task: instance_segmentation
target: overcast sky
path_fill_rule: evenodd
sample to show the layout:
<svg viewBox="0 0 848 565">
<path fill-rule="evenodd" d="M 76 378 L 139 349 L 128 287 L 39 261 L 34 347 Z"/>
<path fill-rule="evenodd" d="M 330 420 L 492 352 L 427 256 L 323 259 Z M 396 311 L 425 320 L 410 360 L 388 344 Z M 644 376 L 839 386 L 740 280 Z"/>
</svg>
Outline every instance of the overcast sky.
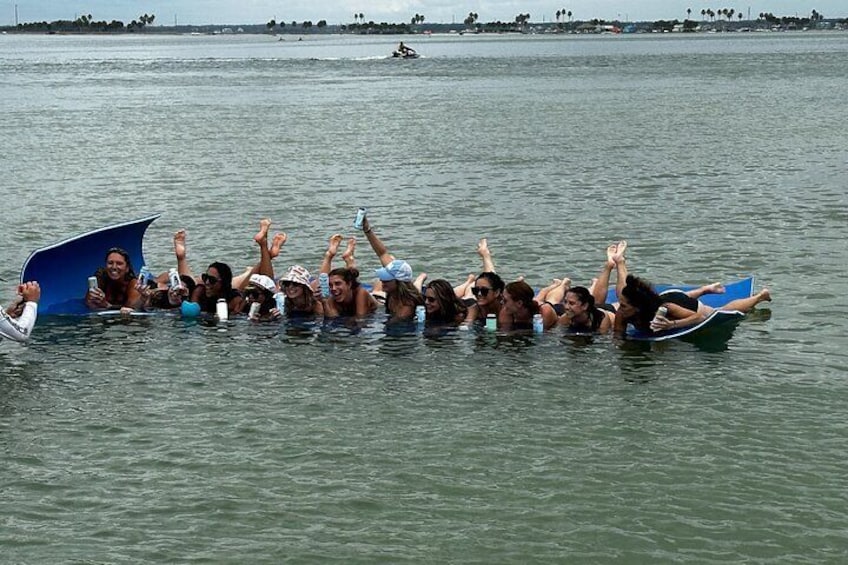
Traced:
<svg viewBox="0 0 848 565">
<path fill-rule="evenodd" d="M 63 19 L 73 20 L 78 15 L 91 14 L 95 20 L 119 20 L 127 23 L 146 13 L 156 15 L 155 24 L 166 25 L 183 24 L 262 24 L 274 18 L 278 21 L 326 20 L 330 24 L 351 23 L 355 13 L 363 13 L 366 21 L 407 22 L 416 14 L 423 14 L 428 22 L 460 22 L 471 12 L 477 13 L 480 21 L 512 21 L 518 13 L 529 13 L 533 22 L 554 21 L 556 10 L 571 10 L 574 20 L 605 19 L 647 20 L 685 18 L 687 8 L 692 8 L 692 19 L 698 20 L 702 9 L 711 8 L 715 11 L 728 7 L 754 18 L 761 12 L 770 12 L 778 16 L 789 15 L 808 16 L 814 8 L 826 17 L 848 17 L 848 0 L 749 0 L 742 2 L 688 2 L 684 0 L 574 0 L 557 2 L 542 0 L 296 0 L 280 1 L 256 0 L 0 0 L 0 25 L 15 24 L 15 7 L 19 22 L 48 21 Z"/>
</svg>

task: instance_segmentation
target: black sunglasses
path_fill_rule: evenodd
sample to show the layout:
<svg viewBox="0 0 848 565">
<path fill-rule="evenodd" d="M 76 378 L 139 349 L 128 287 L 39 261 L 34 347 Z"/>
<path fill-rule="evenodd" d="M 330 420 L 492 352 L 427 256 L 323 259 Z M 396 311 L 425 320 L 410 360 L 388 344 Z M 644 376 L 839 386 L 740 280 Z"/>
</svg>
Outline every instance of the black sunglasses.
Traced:
<svg viewBox="0 0 848 565">
<path fill-rule="evenodd" d="M 473 287 L 471 290 L 473 295 L 476 297 L 479 296 L 486 297 L 490 291 L 494 290 L 493 289 L 485 287 Z"/>
<path fill-rule="evenodd" d="M 264 295 L 263 290 L 255 287 L 249 287 L 245 290 L 245 294 L 247 297 L 256 299 L 260 298 Z"/>
<path fill-rule="evenodd" d="M 202 281 L 206 284 L 213 285 L 217 284 L 220 280 L 220 278 L 218 277 L 212 276 L 205 273 L 201 275 Z"/>
</svg>

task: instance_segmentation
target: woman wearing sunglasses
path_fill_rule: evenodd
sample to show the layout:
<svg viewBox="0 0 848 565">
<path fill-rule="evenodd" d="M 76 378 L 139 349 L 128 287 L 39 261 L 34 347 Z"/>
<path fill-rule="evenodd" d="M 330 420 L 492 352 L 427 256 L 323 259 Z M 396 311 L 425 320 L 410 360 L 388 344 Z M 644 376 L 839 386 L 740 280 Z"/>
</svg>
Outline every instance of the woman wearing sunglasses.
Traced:
<svg viewBox="0 0 848 565">
<path fill-rule="evenodd" d="M 424 290 L 424 303 L 426 314 L 425 326 L 444 325 L 458 325 L 466 319 L 468 312 L 468 307 L 458 298 L 452 285 L 444 279 L 437 279 L 429 283 Z"/>
<path fill-rule="evenodd" d="M 227 264 L 220 262 L 213 262 L 201 276 L 201 283 L 197 285 L 192 295 L 192 302 L 196 302 L 200 306 L 201 312 L 212 314 L 216 313 L 216 305 L 218 300 L 223 298 L 227 303 L 230 316 L 244 311 L 244 300 L 240 292 L 232 288 L 232 270 Z"/>
<path fill-rule="evenodd" d="M 133 269 L 128 252 L 123 249 L 115 247 L 108 250 L 105 257 L 105 266 L 98 269 L 94 274 L 97 280 L 97 286 L 86 293 L 85 304 L 92 310 L 124 309 L 131 310 L 141 307 L 143 303 L 143 298 L 136 286 L 136 275 Z"/>
<path fill-rule="evenodd" d="M 469 307 L 465 322 L 467 324 L 486 324 L 488 319 L 493 319 L 498 328 L 509 322 L 507 315 L 502 308 L 503 292 L 505 285 L 500 276 L 493 272 L 487 271 L 477 275 L 471 290 L 476 302 Z"/>
<path fill-rule="evenodd" d="M 249 313 L 254 309 L 254 305 L 258 305 L 258 311 L 252 312 L 251 319 L 255 321 L 265 321 L 277 319 L 280 315 L 276 308 L 276 301 L 274 297 L 277 289 L 273 279 L 265 275 L 259 274 L 250 275 L 248 284 L 244 292 L 245 299 L 244 312 Z"/>
<path fill-rule="evenodd" d="M 285 296 L 285 314 L 287 318 L 298 317 L 306 317 L 323 316 L 324 310 L 322 302 L 316 298 L 313 289 L 310 284 L 310 274 L 308 270 L 298 264 L 290 267 L 286 274 L 279 279 L 279 284 Z"/>
</svg>

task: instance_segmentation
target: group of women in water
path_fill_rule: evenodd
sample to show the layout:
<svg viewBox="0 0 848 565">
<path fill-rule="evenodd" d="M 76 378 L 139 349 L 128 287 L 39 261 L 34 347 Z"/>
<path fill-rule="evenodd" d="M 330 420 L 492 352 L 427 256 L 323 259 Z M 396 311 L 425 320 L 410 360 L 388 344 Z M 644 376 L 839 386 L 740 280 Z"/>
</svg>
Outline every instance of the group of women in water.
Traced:
<svg viewBox="0 0 848 565">
<path fill-rule="evenodd" d="M 697 299 L 704 294 L 725 292 L 718 282 L 692 291 L 658 294 L 649 282 L 627 273 L 625 240 L 612 243 L 606 248 L 606 259 L 597 277 L 587 286 L 574 286 L 569 279 L 557 279 L 537 292 L 522 279 L 506 283 L 497 272 L 486 238 L 480 240 L 476 250 L 482 260 L 482 271 L 455 285 L 445 279 L 428 280 L 426 273 L 414 277 L 410 264 L 390 254 L 366 216 L 361 223 L 361 230 L 381 264 L 370 290 L 361 283 L 356 263 L 356 237 L 348 238 L 342 257 L 344 267 L 332 266 L 345 239 L 339 234 L 331 236 L 316 278 L 301 265 L 293 265 L 277 278 L 273 265 L 288 237 L 282 232 L 269 239 L 270 220 L 264 219 L 254 239 L 259 249 L 259 262 L 236 276 L 225 262 L 213 262 L 197 277 L 188 264 L 185 229 L 175 233 L 173 241 L 177 264 L 176 273 L 165 273 L 147 280 L 136 275 L 127 252 L 114 247 L 107 252 L 104 266 L 95 272 L 96 282 L 84 298 L 90 309 L 120 309 L 127 314 L 133 310 L 180 309 L 184 315 L 215 315 L 225 303 L 227 316 L 249 314 L 254 321 L 271 321 L 283 318 L 365 318 L 384 308 L 389 317 L 388 323 L 407 322 L 423 315 L 427 326 L 488 326 L 506 332 L 549 330 L 559 326 L 579 333 L 624 333 L 630 324 L 642 332 L 663 332 L 699 324 L 714 310 Z M 748 312 L 761 302 L 772 300 L 768 288 L 749 297 L 728 302 L 722 309 Z M 615 281 L 615 300 L 606 301 L 613 277 Z"/>
</svg>

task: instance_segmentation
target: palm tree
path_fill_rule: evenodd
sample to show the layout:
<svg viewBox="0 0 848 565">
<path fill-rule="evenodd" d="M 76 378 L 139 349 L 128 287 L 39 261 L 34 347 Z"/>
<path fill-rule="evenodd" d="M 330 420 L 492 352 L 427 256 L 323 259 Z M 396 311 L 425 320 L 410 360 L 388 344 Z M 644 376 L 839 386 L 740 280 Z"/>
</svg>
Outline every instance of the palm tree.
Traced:
<svg viewBox="0 0 848 565">
<path fill-rule="evenodd" d="M 561 11 L 559 10 L 557 10 L 555 14 L 556 16 L 556 20 L 558 24 L 559 22 L 561 14 Z"/>
<path fill-rule="evenodd" d="M 567 13 L 568 19 L 569 17 L 569 22 L 571 22 L 572 15 L 572 11 L 569 10 Z"/>
<path fill-rule="evenodd" d="M 687 20 L 690 19 L 691 13 L 692 12 L 691 8 L 687 8 L 686 13 L 687 11 Z"/>
<path fill-rule="evenodd" d="M 359 15 L 359 19 L 361 24 L 364 23 L 364 14 L 360 12 Z"/>
</svg>

